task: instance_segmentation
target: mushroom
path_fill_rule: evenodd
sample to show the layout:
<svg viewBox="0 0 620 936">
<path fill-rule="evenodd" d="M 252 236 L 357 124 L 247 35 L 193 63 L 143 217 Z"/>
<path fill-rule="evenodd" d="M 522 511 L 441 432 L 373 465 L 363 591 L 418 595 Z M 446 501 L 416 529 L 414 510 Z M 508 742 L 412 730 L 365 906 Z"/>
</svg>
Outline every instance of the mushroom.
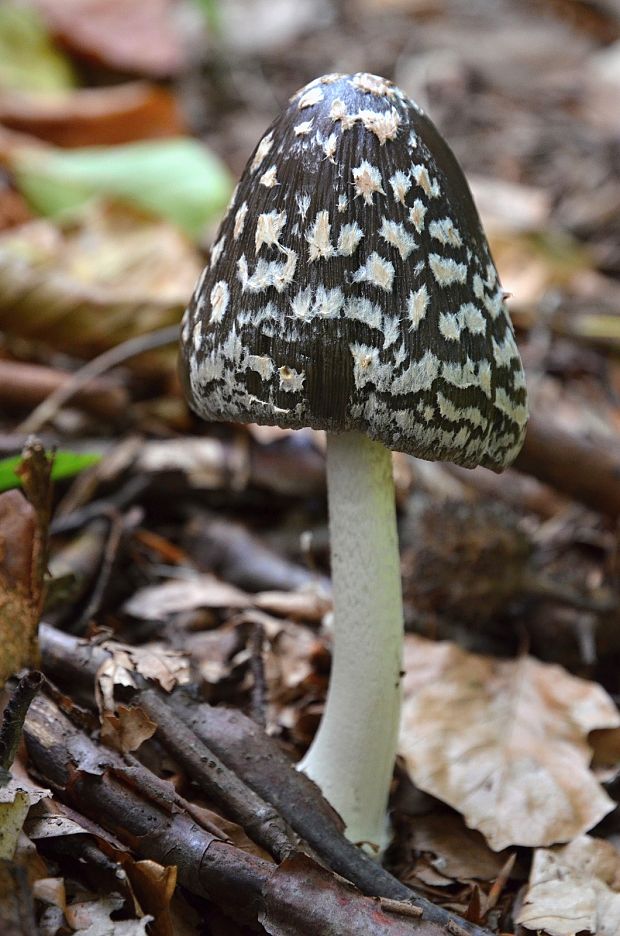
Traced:
<svg viewBox="0 0 620 936">
<path fill-rule="evenodd" d="M 527 418 L 524 376 L 502 290 L 469 188 L 454 155 L 426 115 L 391 82 L 371 74 L 324 75 L 299 91 L 261 139 L 245 169 L 182 324 L 181 374 L 191 406 L 205 419 L 322 429 L 327 431 L 327 469 L 334 610 L 333 664 L 325 710 L 314 742 L 300 764 L 342 816 L 351 840 L 386 843 L 386 809 L 398 734 L 403 621 L 391 449 L 469 467 L 481 464 L 500 472 L 515 458 L 522 444 Z"/>
</svg>

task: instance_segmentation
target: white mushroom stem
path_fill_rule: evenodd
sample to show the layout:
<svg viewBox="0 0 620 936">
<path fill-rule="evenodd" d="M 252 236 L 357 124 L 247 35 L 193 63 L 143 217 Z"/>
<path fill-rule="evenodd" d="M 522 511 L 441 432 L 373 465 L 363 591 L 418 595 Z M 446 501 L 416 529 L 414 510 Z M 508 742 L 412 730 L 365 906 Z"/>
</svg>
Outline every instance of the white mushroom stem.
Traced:
<svg viewBox="0 0 620 936">
<path fill-rule="evenodd" d="M 313 743 L 298 767 L 314 780 L 346 823 L 346 835 L 353 841 L 387 845 L 388 828 L 386 809 L 396 750 L 401 700 L 400 676 L 402 660 L 403 630 L 402 596 L 391 453 L 383 444 L 371 440 L 361 433 L 351 432 L 340 435 L 327 434 L 327 467 L 334 616 L 333 662 L 325 711 Z"/>
</svg>

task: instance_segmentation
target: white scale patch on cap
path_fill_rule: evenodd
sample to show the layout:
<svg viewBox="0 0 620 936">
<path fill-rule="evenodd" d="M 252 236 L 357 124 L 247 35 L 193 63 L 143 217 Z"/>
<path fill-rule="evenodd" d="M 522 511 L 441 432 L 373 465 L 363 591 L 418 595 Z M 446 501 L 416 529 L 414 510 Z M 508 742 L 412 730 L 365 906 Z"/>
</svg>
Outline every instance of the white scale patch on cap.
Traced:
<svg viewBox="0 0 620 936">
<path fill-rule="evenodd" d="M 259 184 L 269 188 L 273 187 L 279 184 L 277 178 L 277 167 L 273 164 L 266 172 L 262 174 L 259 180 Z"/>
<path fill-rule="evenodd" d="M 429 227 L 429 232 L 432 238 L 444 245 L 450 245 L 456 247 L 462 246 L 462 238 L 452 219 L 447 217 L 440 220 L 430 222 Z"/>
<path fill-rule="evenodd" d="M 412 129 L 409 134 L 408 141 L 408 148 L 413 149 L 417 148 L 418 144 L 417 136 Z"/>
<path fill-rule="evenodd" d="M 357 73 L 350 81 L 351 86 L 358 90 L 372 94 L 379 97 L 384 97 L 393 98 L 397 92 L 396 88 L 383 78 L 367 73 Z"/>
<path fill-rule="evenodd" d="M 285 365 L 280 367 L 278 371 L 279 375 L 279 385 L 281 390 L 292 392 L 297 392 L 302 390 L 305 379 L 305 372 L 299 372 Z"/>
<path fill-rule="evenodd" d="M 296 193 L 295 197 L 299 213 L 304 220 L 311 202 L 311 196 L 308 194 Z"/>
<path fill-rule="evenodd" d="M 464 389 L 474 386 L 478 386 L 480 382 L 478 374 L 479 369 L 483 362 L 474 363 L 468 356 L 464 363 L 456 362 L 444 362 L 442 366 L 442 377 L 450 384 L 460 389 Z"/>
<path fill-rule="evenodd" d="M 246 201 L 244 201 L 236 213 L 235 218 L 233 232 L 233 236 L 234 240 L 237 240 L 243 231 L 248 210 L 248 205 Z"/>
<path fill-rule="evenodd" d="M 346 195 L 339 195 L 337 209 L 339 213 L 343 213 L 346 211 L 348 204 L 348 199 Z"/>
<path fill-rule="evenodd" d="M 249 170 L 253 172 L 258 169 L 271 149 L 273 144 L 273 132 L 269 132 L 260 142 L 258 146 L 254 157 Z"/>
<path fill-rule="evenodd" d="M 217 263 L 224 247 L 225 242 L 226 238 L 225 235 L 218 240 L 211 250 L 209 265 L 209 269 L 212 269 Z"/>
<path fill-rule="evenodd" d="M 431 180 L 427 168 L 422 164 L 415 164 L 411 167 L 411 171 L 416 183 L 424 192 L 428 197 L 435 198 L 439 197 L 441 193 L 438 181 L 435 179 Z"/>
<path fill-rule="evenodd" d="M 310 320 L 316 317 L 327 318 L 337 318 L 344 304 L 344 297 L 342 291 L 339 287 L 328 289 L 323 286 L 319 287 L 313 295 L 311 286 L 299 291 L 290 301 L 291 310 L 296 319 Z"/>
<path fill-rule="evenodd" d="M 245 359 L 245 365 L 246 369 L 250 369 L 256 371 L 263 380 L 268 380 L 272 377 L 275 370 L 275 366 L 273 360 L 268 355 L 256 355 L 248 354 Z"/>
<path fill-rule="evenodd" d="M 405 260 L 417 246 L 413 237 L 405 228 L 403 224 L 387 219 L 389 218 L 383 217 L 379 235 L 389 244 L 397 249 L 402 259 Z"/>
<path fill-rule="evenodd" d="M 387 140 L 394 140 L 397 136 L 401 121 L 398 112 L 393 107 L 389 110 L 384 112 L 369 110 L 362 110 L 352 119 L 361 121 L 366 130 L 375 134 L 381 146 L 385 144 Z"/>
<path fill-rule="evenodd" d="M 409 215 L 409 219 L 414 226 L 417 232 L 421 233 L 424 228 L 424 220 L 428 209 L 420 199 L 416 199 L 410 209 Z"/>
<path fill-rule="evenodd" d="M 321 102 L 324 98 L 324 93 L 320 86 L 315 86 L 304 93 L 300 98 L 298 102 L 298 108 L 301 110 L 315 105 Z"/>
<path fill-rule="evenodd" d="M 482 428 L 486 426 L 487 421 L 478 408 L 474 407 L 458 407 L 449 399 L 439 392 L 436 397 L 441 416 L 451 422 L 459 422 L 465 419 L 473 425 Z"/>
<path fill-rule="evenodd" d="M 221 322 L 228 306 L 230 296 L 228 284 L 224 281 L 220 279 L 213 287 L 210 294 L 211 312 L 210 320 L 213 322 Z"/>
<path fill-rule="evenodd" d="M 424 317 L 427 311 L 429 303 L 429 297 L 427 288 L 424 283 L 416 292 L 410 291 L 407 303 L 407 313 L 410 323 L 410 331 L 416 330 Z"/>
<path fill-rule="evenodd" d="M 462 284 L 466 282 L 467 274 L 467 267 L 463 264 L 457 262 L 450 258 L 443 257 L 437 254 L 429 254 L 429 265 L 435 279 L 440 286 L 447 287 L 454 283 L 458 283 Z"/>
<path fill-rule="evenodd" d="M 391 291 L 395 272 L 394 266 L 390 261 L 383 258 L 375 251 L 367 258 L 366 263 L 362 266 L 354 273 L 352 278 L 353 282 L 365 282 L 387 291 Z"/>
<path fill-rule="evenodd" d="M 338 239 L 337 251 L 340 256 L 350 256 L 354 253 L 363 237 L 363 233 L 359 225 L 355 221 L 341 226 Z"/>
<path fill-rule="evenodd" d="M 483 314 L 476 306 L 471 303 L 464 303 L 456 313 L 452 313 L 442 312 L 439 317 L 439 331 L 445 339 L 458 341 L 463 330 L 467 329 L 473 334 L 486 334 L 487 323 Z"/>
<path fill-rule="evenodd" d="M 352 343 L 349 348 L 353 359 L 353 375 L 356 388 L 361 389 L 369 383 L 373 383 L 378 390 L 387 389 L 393 368 L 390 364 L 380 363 L 379 349 L 360 343 Z"/>
<path fill-rule="evenodd" d="M 392 394 L 414 394 L 431 389 L 433 382 L 438 377 L 441 361 L 432 351 L 428 350 L 419 361 L 412 361 L 402 374 L 392 381 L 391 390 Z"/>
<path fill-rule="evenodd" d="M 330 109 L 330 118 L 335 122 L 340 122 L 343 131 L 351 129 L 354 126 L 356 118 L 348 114 L 345 102 L 340 99 L 334 99 Z"/>
<path fill-rule="evenodd" d="M 495 408 L 506 414 L 511 419 L 522 429 L 527 424 L 528 418 L 527 408 L 521 404 L 516 404 L 507 394 L 503 388 L 499 387 L 496 390 L 496 395 L 494 403 Z"/>
<path fill-rule="evenodd" d="M 270 246 L 276 246 L 282 249 L 279 239 L 287 219 L 287 213 L 274 210 L 272 212 L 260 214 L 257 221 L 255 236 L 255 253 L 258 253 L 263 244 Z"/>
<path fill-rule="evenodd" d="M 318 259 L 323 259 L 331 257 L 334 253 L 334 248 L 330 240 L 331 224 L 329 220 L 329 212 L 325 210 L 318 212 L 312 225 L 306 236 L 306 239 L 309 245 L 309 259 L 312 262 Z"/>
<path fill-rule="evenodd" d="M 379 305 L 375 304 L 369 299 L 365 297 L 352 297 L 347 300 L 345 307 L 345 318 L 358 320 L 372 328 L 380 329 L 382 325 L 382 311 Z"/>
<path fill-rule="evenodd" d="M 307 135 L 311 132 L 313 125 L 313 118 L 309 119 L 309 120 L 301 122 L 294 127 L 294 132 L 296 136 L 303 136 Z"/>
<path fill-rule="evenodd" d="M 356 197 L 362 196 L 366 204 L 372 204 L 373 193 L 385 195 L 382 185 L 381 175 L 377 167 L 373 166 L 368 161 L 363 160 L 358 167 L 353 168 L 352 172 L 356 191 Z"/>
<path fill-rule="evenodd" d="M 326 156 L 331 162 L 335 162 L 334 157 L 337 147 L 337 137 L 335 133 L 331 133 L 328 137 L 323 144 L 323 150 Z"/>
<path fill-rule="evenodd" d="M 394 197 L 397 201 L 404 205 L 406 196 L 412 185 L 409 174 L 399 169 L 389 180 L 390 185 L 392 189 Z"/>
<path fill-rule="evenodd" d="M 253 275 L 249 275 L 246 257 L 242 255 L 237 264 L 238 270 L 237 274 L 243 291 L 260 292 L 273 285 L 278 292 L 282 292 L 293 280 L 297 263 L 297 254 L 293 249 L 281 248 L 286 255 L 286 260 L 280 262 L 276 261 L 268 262 L 262 259 L 258 261 Z"/>
<path fill-rule="evenodd" d="M 503 340 L 500 345 L 494 337 L 492 341 L 493 354 L 495 362 L 498 367 L 511 367 L 512 361 L 520 359 L 514 338 L 510 330 L 507 330 Z"/>
</svg>

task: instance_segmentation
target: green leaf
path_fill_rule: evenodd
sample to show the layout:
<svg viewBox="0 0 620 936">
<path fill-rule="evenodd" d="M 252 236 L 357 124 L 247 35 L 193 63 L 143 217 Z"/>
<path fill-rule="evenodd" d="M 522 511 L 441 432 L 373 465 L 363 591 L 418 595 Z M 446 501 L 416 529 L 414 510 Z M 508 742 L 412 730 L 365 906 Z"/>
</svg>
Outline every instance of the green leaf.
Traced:
<svg viewBox="0 0 620 936">
<path fill-rule="evenodd" d="M 42 21 L 36 11 L 22 6 L 18 7 L 3 2 L 0 6 L 0 88 L 27 91 L 57 91 L 73 87 L 75 83 L 73 72 L 69 62 L 52 44 Z"/>
<path fill-rule="evenodd" d="M 55 480 L 71 477 L 99 462 L 102 457 L 96 454 L 81 454 L 65 451 L 55 452 L 51 478 Z M 14 457 L 0 460 L 0 492 L 21 486 L 21 482 L 15 471 L 21 461 L 21 456 Z"/>
<path fill-rule="evenodd" d="M 148 141 L 110 147 L 91 147 L 73 150 L 45 149 L 16 149 L 11 158 L 18 185 L 35 210 L 45 215 L 55 216 L 78 207 L 96 194 L 124 199 L 156 215 L 173 221 L 192 237 L 198 237 L 207 222 L 218 218 L 228 203 L 232 189 L 232 179 L 224 164 L 202 144 L 190 138 L 177 138 L 169 140 Z"/>
</svg>

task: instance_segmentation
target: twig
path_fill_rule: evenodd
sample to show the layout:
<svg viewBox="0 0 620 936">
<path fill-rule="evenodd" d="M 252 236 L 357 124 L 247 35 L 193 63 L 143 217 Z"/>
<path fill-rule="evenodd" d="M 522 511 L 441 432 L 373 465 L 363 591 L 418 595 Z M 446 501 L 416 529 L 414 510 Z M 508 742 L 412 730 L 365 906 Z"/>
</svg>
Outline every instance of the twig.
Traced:
<svg viewBox="0 0 620 936">
<path fill-rule="evenodd" d="M 255 722 L 264 728 L 266 724 L 266 707 L 267 693 L 263 658 L 264 628 L 260 622 L 256 621 L 253 626 L 249 640 L 250 652 L 250 668 L 252 676 L 251 707 L 251 716 Z"/>
<path fill-rule="evenodd" d="M 37 432 L 56 415 L 59 410 L 76 394 L 92 381 L 114 367 L 135 356 L 173 343 L 178 340 L 178 326 L 170 326 L 129 339 L 97 356 L 71 375 L 70 379 L 47 397 L 27 418 L 15 431 L 28 433 Z"/>
<path fill-rule="evenodd" d="M 133 786 L 103 769 L 93 773 L 89 765 L 101 763 L 100 751 L 86 735 L 78 731 L 48 698 L 40 696 L 31 708 L 24 728 L 29 757 L 38 774 L 56 791 L 59 798 L 101 824 L 140 855 L 165 865 L 176 865 L 179 883 L 193 893 L 216 903 L 228 914 L 240 922 L 254 926 L 260 921 L 294 919 L 297 936 L 312 936 L 324 932 L 345 932 L 351 936 L 440 936 L 435 925 L 420 919 L 401 919 L 382 912 L 374 901 L 363 896 L 304 856 L 294 856 L 279 867 L 216 838 L 198 826 L 187 813 L 141 797 Z"/>
<path fill-rule="evenodd" d="M 238 711 L 196 704 L 176 692 L 166 698 L 166 704 L 222 762 L 262 799 L 273 805 L 279 814 L 331 869 L 354 884 L 366 895 L 406 902 L 413 900 L 423 910 L 423 920 L 448 931 L 448 923 L 452 923 L 468 936 L 490 936 L 489 931 L 466 921 L 419 895 L 397 879 L 344 837 L 338 825 L 339 819 L 315 785 L 304 775 L 298 772 L 274 739 L 268 737 L 257 724 Z M 46 670 L 60 681 L 69 682 L 74 690 L 90 686 L 99 666 L 108 658 L 108 651 L 43 625 L 40 631 L 41 651 Z M 134 698 L 137 703 L 146 687 L 136 692 Z"/>
<path fill-rule="evenodd" d="M 139 705 L 157 725 L 159 735 L 164 744 L 208 796 L 246 830 L 249 836 L 281 861 L 293 852 L 297 846 L 297 839 L 272 806 L 264 801 L 220 761 L 217 757 L 173 712 L 165 699 L 152 689 L 140 692 Z"/>
<path fill-rule="evenodd" d="M 20 679 L 5 708 L 0 727 L 0 786 L 8 782 L 10 768 L 16 755 L 25 719 L 29 708 L 43 682 L 44 678 L 41 672 L 35 670 L 28 673 Z"/>
</svg>

